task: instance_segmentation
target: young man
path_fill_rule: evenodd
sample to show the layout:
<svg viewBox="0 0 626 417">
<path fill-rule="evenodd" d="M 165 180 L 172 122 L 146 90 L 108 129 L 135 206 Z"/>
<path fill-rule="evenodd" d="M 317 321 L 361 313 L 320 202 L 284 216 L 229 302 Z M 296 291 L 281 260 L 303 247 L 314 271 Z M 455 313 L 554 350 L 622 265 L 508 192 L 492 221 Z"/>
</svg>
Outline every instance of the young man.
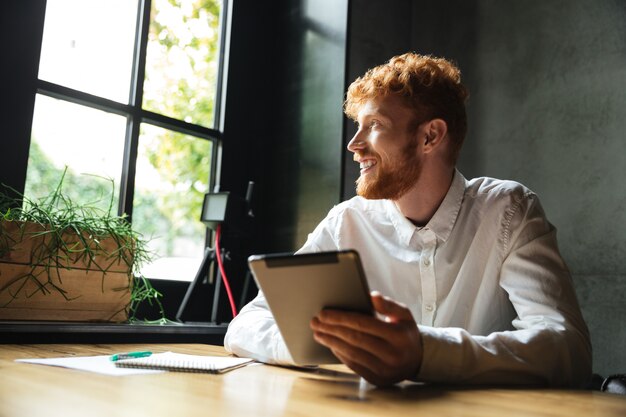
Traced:
<svg viewBox="0 0 626 417">
<path fill-rule="evenodd" d="M 350 86 L 345 105 L 346 114 L 358 123 L 358 131 L 347 146 L 361 167 L 356 197 L 333 208 L 308 239 L 300 253 L 353 248 L 360 253 L 378 317 L 340 311 L 322 311 L 310 323 L 317 341 L 330 348 L 341 361 L 373 384 L 384 386 L 407 379 L 456 383 L 535 384 L 558 386 L 582 386 L 591 375 L 591 349 L 588 332 L 579 308 L 568 271 L 558 251 L 555 228 L 547 221 L 536 195 L 519 183 L 488 178 L 465 179 L 454 167 L 467 129 L 465 106 L 467 93 L 456 67 L 444 59 L 407 53 L 367 72 Z M 261 292 L 230 324 L 224 344 L 230 352 L 271 363 L 290 364 L 291 359 Z"/>
</svg>

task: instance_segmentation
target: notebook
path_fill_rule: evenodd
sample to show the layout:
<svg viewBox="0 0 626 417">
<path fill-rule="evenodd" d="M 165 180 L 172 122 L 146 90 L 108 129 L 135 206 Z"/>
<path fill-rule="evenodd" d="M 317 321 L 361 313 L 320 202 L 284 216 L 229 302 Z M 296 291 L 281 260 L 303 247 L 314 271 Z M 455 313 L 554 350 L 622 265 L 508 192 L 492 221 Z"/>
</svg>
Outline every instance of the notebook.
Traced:
<svg viewBox="0 0 626 417">
<path fill-rule="evenodd" d="M 194 355 L 169 352 L 152 354 L 150 357 L 119 360 L 115 362 L 115 366 L 123 368 L 133 368 L 174 371 L 205 373 L 222 373 L 247 365 L 254 360 L 247 358 Z"/>
</svg>

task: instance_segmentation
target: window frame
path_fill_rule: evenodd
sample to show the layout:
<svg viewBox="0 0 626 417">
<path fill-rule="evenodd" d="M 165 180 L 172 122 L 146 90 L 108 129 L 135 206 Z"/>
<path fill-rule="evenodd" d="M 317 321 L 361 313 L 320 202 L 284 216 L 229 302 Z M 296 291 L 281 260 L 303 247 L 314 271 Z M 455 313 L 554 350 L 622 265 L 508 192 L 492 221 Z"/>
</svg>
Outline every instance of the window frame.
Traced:
<svg viewBox="0 0 626 417">
<path fill-rule="evenodd" d="M 214 107 L 213 127 L 209 128 L 143 109 L 143 92 L 152 0 L 138 0 L 138 9 L 135 30 L 134 48 L 128 104 L 122 103 L 40 79 L 36 78 L 36 93 L 53 98 L 121 116 L 126 118 L 126 128 L 118 210 L 118 215 L 125 214 L 132 224 L 133 201 L 135 188 L 135 179 L 141 123 L 151 124 L 158 127 L 212 142 L 211 169 L 207 180 L 209 189 L 213 189 L 218 181 L 221 163 L 220 159 L 223 134 L 222 124 L 223 114 L 222 110 L 226 76 L 228 38 L 229 0 L 222 0 L 222 7 L 220 15 L 219 40 L 215 102 Z"/>
</svg>

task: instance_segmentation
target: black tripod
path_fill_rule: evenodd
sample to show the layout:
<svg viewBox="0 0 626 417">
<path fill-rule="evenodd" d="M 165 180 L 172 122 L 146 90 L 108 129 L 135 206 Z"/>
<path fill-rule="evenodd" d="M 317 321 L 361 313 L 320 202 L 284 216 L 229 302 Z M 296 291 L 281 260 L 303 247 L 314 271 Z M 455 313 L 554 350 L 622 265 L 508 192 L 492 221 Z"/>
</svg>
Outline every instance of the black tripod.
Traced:
<svg viewBox="0 0 626 417">
<path fill-rule="evenodd" d="M 215 263 L 219 260 L 222 267 L 225 260 L 229 258 L 228 254 L 223 249 L 216 253 L 219 246 L 221 224 L 228 222 L 235 223 L 242 222 L 244 218 L 254 218 L 251 205 L 254 182 L 249 181 L 245 199 L 239 198 L 227 192 L 214 192 L 205 194 L 200 220 L 207 226 L 207 230 L 216 231 L 214 248 L 207 247 L 195 278 L 190 284 L 176 315 L 177 320 L 187 322 L 206 322 L 206 313 L 210 309 L 210 323 L 219 323 L 227 320 L 220 320 L 219 302 L 223 278 L 220 268 L 215 268 Z M 236 313 L 234 303 L 228 284 L 226 286 L 234 317 Z M 250 277 L 246 277 L 244 285 L 244 296 L 247 292 Z M 211 302 L 207 309 L 207 301 Z"/>
<path fill-rule="evenodd" d="M 219 268 L 214 268 L 214 263 L 217 262 L 216 251 L 214 248 L 207 247 L 197 273 L 194 279 L 190 284 L 176 315 L 176 320 L 187 322 L 204 322 L 203 317 L 206 313 L 207 309 L 202 308 L 200 312 L 192 310 L 194 298 L 200 298 L 204 305 L 207 300 L 211 300 L 209 308 L 211 312 L 210 319 L 211 323 L 218 323 L 218 309 L 222 283 L 222 277 Z M 225 257 L 223 249 L 221 255 L 223 263 Z"/>
</svg>

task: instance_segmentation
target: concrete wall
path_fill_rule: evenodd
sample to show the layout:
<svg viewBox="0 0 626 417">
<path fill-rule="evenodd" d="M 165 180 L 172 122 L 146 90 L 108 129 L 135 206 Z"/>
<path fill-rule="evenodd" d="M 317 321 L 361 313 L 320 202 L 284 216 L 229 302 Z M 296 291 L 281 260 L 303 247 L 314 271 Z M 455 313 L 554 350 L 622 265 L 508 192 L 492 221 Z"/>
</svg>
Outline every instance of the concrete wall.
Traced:
<svg viewBox="0 0 626 417">
<path fill-rule="evenodd" d="M 378 64 L 397 52 L 399 42 L 383 44 L 389 33 L 400 40 L 401 46 L 417 52 L 444 56 L 458 62 L 471 93 L 468 109 L 470 121 L 469 133 L 459 166 L 466 177 L 487 176 L 518 180 L 538 193 L 550 221 L 557 227 L 561 251 L 571 270 L 583 312 L 591 331 L 594 350 L 594 371 L 604 375 L 626 371 L 626 357 L 622 353 L 626 345 L 626 164 L 626 2 L 607 0 L 549 0 L 503 1 L 492 0 L 398 1 L 396 17 L 402 22 L 376 26 L 380 21 L 374 9 L 388 7 L 390 3 L 380 0 L 353 0 L 351 4 L 351 31 L 356 26 L 377 28 L 351 38 L 350 51 L 373 59 L 356 61 L 351 68 L 360 70 Z M 354 173 L 346 171 L 345 185 L 352 182 Z M 346 185 L 345 197 L 351 192 Z"/>
<path fill-rule="evenodd" d="M 626 3 L 617 1 L 575 1 L 489 2 L 479 1 L 476 15 L 476 58 L 473 66 L 466 69 L 473 74 L 475 92 L 470 109 L 476 125 L 471 131 L 471 147 L 479 158 L 467 175 L 488 175 L 519 180 L 537 192 L 550 219 L 558 229 L 561 251 L 572 272 L 582 307 L 592 335 L 596 371 L 604 374 L 626 370 L 626 356 L 620 354 L 626 346 L 626 184 L 626 21 Z"/>
</svg>

